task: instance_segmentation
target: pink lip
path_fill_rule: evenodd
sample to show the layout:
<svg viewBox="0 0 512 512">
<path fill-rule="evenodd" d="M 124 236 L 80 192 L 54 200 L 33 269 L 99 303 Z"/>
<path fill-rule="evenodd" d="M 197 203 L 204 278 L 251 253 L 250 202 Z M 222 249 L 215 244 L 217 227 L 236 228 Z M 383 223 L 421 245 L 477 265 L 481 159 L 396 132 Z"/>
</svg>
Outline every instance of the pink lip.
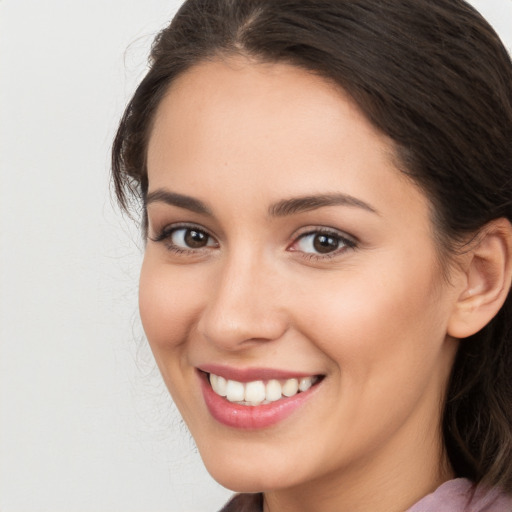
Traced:
<svg viewBox="0 0 512 512">
<path fill-rule="evenodd" d="M 233 428 L 249 430 L 250 429 L 260 429 L 267 428 L 276 424 L 285 419 L 298 409 L 315 394 L 319 384 L 315 385 L 305 392 L 301 392 L 291 397 L 282 399 L 272 403 L 255 406 L 245 406 L 230 402 L 224 397 L 219 396 L 214 392 L 209 383 L 207 374 L 198 372 L 201 383 L 201 388 L 206 405 L 212 417 L 220 423 Z M 260 379 L 265 380 L 261 376 L 259 372 Z M 272 373 L 274 379 L 276 374 Z"/>
<path fill-rule="evenodd" d="M 271 379 L 282 380 L 293 378 L 299 378 L 312 376 L 312 373 L 294 372 L 284 370 L 265 368 L 236 368 L 220 365 L 208 364 L 206 365 L 201 365 L 198 369 L 206 373 L 212 373 L 216 375 L 221 376 L 229 380 L 235 380 L 239 382 L 248 382 L 258 380 L 266 381 Z"/>
</svg>

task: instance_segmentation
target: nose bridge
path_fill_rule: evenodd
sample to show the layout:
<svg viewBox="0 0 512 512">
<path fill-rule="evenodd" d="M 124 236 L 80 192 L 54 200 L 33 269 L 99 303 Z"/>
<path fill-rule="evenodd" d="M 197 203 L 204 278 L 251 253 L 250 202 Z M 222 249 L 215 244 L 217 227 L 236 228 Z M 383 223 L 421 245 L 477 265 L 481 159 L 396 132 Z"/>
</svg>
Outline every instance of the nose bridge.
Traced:
<svg viewBox="0 0 512 512">
<path fill-rule="evenodd" d="M 220 259 L 207 304 L 203 312 L 199 325 L 201 333 L 212 342 L 229 350 L 236 350 L 246 341 L 268 341 L 279 338 L 287 329 L 287 320 L 283 305 L 279 303 L 278 285 L 276 281 L 277 273 L 271 262 L 262 252 L 241 249 L 233 251 Z"/>
</svg>

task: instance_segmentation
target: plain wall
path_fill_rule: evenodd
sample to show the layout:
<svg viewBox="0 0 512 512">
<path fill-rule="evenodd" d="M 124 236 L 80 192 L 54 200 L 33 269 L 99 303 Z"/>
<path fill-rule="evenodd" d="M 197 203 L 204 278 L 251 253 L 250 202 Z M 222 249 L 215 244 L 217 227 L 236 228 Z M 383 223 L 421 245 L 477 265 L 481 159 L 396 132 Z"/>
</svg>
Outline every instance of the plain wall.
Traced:
<svg viewBox="0 0 512 512">
<path fill-rule="evenodd" d="M 153 35 L 169 20 L 179 2 L 159 0 L 0 0 L 0 512 L 197 512 L 217 510 L 230 494 L 212 481 L 203 468 L 192 441 L 168 397 L 143 338 L 137 312 L 137 276 L 141 258 L 141 246 L 136 226 L 112 205 L 108 183 L 110 143 L 124 105 L 143 74 L 147 54 Z M 510 51 L 512 47 L 512 0 L 473 0 L 475 4 L 498 30 Z"/>
</svg>

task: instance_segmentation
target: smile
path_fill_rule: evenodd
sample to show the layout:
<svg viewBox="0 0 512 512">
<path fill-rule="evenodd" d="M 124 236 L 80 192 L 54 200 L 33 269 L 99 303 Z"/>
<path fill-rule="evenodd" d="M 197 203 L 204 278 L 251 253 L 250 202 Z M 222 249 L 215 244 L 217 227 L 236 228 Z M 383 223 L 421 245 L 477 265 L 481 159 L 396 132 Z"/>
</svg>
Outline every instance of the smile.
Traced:
<svg viewBox="0 0 512 512">
<path fill-rule="evenodd" d="M 218 395 L 225 398 L 230 402 L 248 406 L 255 406 L 272 403 L 280 400 L 284 398 L 290 398 L 301 392 L 304 392 L 311 388 L 320 378 L 316 376 L 312 376 L 299 378 L 292 378 L 284 380 L 271 379 L 266 382 L 262 380 L 257 380 L 244 383 L 234 380 L 228 380 L 221 376 L 210 374 L 209 377 L 210 384 L 214 392 Z"/>
<path fill-rule="evenodd" d="M 217 421 L 229 427 L 240 429 L 256 429 L 267 428 L 281 422 L 318 394 L 317 390 L 324 379 L 324 375 L 292 375 L 288 372 L 282 372 L 270 370 L 252 370 L 246 371 L 221 369 L 223 376 L 219 375 L 220 372 L 207 371 L 203 368 L 198 373 L 206 406 L 212 417 Z"/>
</svg>

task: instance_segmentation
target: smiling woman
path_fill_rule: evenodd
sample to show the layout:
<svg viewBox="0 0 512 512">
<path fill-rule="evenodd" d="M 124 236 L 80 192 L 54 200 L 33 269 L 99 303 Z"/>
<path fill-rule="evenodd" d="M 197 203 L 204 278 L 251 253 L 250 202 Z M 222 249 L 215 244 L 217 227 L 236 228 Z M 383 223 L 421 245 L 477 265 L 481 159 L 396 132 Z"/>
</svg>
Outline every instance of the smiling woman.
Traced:
<svg viewBox="0 0 512 512">
<path fill-rule="evenodd" d="M 224 511 L 502 511 L 512 509 L 512 442 L 510 303 L 509 293 L 512 276 L 512 89 L 512 67 L 509 56 L 488 24 L 463 0 L 327 0 L 322 2 L 306 0 L 189 0 L 154 43 L 151 68 L 125 111 L 113 148 L 113 175 L 121 205 L 126 206 L 132 193 L 144 204 L 143 228 L 147 241 L 140 282 L 140 312 L 146 335 L 166 384 L 196 442 L 208 471 L 223 485 L 240 493 L 225 507 Z"/>
</svg>

